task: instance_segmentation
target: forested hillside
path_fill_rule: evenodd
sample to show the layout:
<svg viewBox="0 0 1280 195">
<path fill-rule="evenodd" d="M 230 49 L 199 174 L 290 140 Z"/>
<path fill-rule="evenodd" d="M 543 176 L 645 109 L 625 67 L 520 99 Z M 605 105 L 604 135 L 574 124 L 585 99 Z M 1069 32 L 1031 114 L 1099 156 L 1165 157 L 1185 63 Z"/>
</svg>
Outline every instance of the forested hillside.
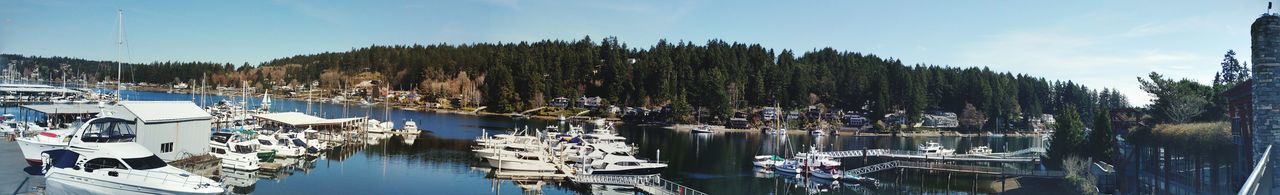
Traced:
<svg viewBox="0 0 1280 195">
<path fill-rule="evenodd" d="M 254 67 L 235 67 L 228 63 L 172 62 L 125 66 L 125 81 L 161 83 L 199 79 L 208 72 L 210 81 L 221 85 L 234 86 L 241 80 L 251 81 L 256 85 L 273 82 L 291 84 L 319 82 L 322 88 L 338 88 L 368 79 L 379 80 L 398 90 L 416 90 L 430 97 L 455 97 L 460 93 L 474 94 L 476 101 L 498 112 L 516 111 L 540 106 L 555 97 L 601 96 L 611 105 L 626 106 L 671 107 L 680 115 L 688 116 L 697 106 L 717 116 L 726 116 L 737 110 L 778 104 L 790 110 L 819 103 L 833 109 L 865 111 L 874 121 L 883 118 L 884 114 L 899 110 L 907 112 L 910 120 L 918 122 L 920 113 L 933 110 L 961 113 L 967 105 L 972 105 L 992 121 L 1018 122 L 1043 113 L 1057 113 L 1066 106 L 1075 106 L 1076 110 L 1127 107 L 1125 97 L 1115 91 L 1093 89 L 1068 81 L 1051 81 L 1035 76 L 993 71 L 986 68 L 962 68 L 932 65 L 902 64 L 900 60 L 861 53 L 835 50 L 828 48 L 802 52 L 770 49 L 758 45 L 711 40 L 704 43 L 660 41 L 649 47 L 630 47 L 611 37 L 596 42 L 588 37 L 575 41 L 549 40 L 535 42 L 388 46 L 371 46 L 350 51 L 293 56 L 269 61 Z M 68 63 L 75 73 L 90 73 L 98 80 L 115 75 L 114 64 L 98 61 L 6 55 L 4 59 L 17 60 L 19 69 L 28 70 L 33 66 L 54 67 Z M 1081 118 L 1091 119 L 1094 112 L 1083 112 Z"/>
</svg>

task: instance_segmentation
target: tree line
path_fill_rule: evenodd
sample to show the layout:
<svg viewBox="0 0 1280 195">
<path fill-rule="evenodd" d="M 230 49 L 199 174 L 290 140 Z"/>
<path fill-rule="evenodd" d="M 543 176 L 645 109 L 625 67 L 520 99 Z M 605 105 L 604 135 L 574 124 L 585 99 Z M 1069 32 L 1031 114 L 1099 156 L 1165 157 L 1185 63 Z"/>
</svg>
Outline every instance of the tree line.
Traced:
<svg viewBox="0 0 1280 195">
<path fill-rule="evenodd" d="M 303 84 L 317 82 L 325 89 L 347 87 L 362 80 L 376 80 L 395 90 L 415 90 L 431 98 L 455 97 L 462 93 L 473 94 L 475 103 L 485 105 L 495 112 L 512 112 L 541 106 L 554 97 L 600 96 L 609 105 L 671 108 L 675 122 L 693 121 L 692 113 L 697 109 L 705 115 L 723 120 L 733 113 L 759 107 L 779 105 L 788 110 L 801 109 L 811 105 L 821 105 L 831 110 L 857 111 L 876 121 L 883 120 L 886 114 L 904 112 L 910 122 L 918 122 L 922 113 L 936 111 L 960 113 L 970 105 L 988 119 L 972 125 L 992 129 L 1007 129 L 1023 125 L 1042 114 L 1057 114 L 1070 107 L 1080 111 L 1128 107 L 1126 97 L 1111 89 L 1096 90 L 1070 81 L 1055 81 L 1029 75 L 993 71 L 985 67 L 954 67 L 925 64 L 904 64 L 898 59 L 825 48 L 808 51 L 776 50 L 753 44 L 709 40 L 702 44 L 686 41 L 672 42 L 661 40 L 649 47 L 631 47 L 613 37 L 596 40 L 585 37 L 579 40 L 545 40 L 536 42 L 371 46 L 344 52 L 329 52 L 280 58 L 252 66 L 202 62 L 172 62 L 125 65 L 125 80 L 160 83 L 201 79 L 204 72 L 222 79 L 213 84 L 236 87 L 242 79 L 260 85 L 267 83 Z M 6 55 L 4 59 L 20 61 L 19 68 L 68 64 L 75 70 L 103 80 L 115 74 L 112 62 L 55 57 L 33 57 Z M 1081 117 L 1091 122 L 1094 112 L 1080 112 Z"/>
</svg>

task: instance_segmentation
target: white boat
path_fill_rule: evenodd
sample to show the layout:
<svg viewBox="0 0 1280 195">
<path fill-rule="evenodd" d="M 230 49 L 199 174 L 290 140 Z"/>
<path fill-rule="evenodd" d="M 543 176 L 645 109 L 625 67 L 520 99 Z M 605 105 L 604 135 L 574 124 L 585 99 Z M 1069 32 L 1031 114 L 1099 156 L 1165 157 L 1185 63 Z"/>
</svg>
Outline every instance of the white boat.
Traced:
<svg viewBox="0 0 1280 195">
<path fill-rule="evenodd" d="M 45 151 L 60 149 L 66 146 L 71 140 L 67 137 L 75 130 L 69 129 L 63 129 L 61 130 L 53 130 L 43 131 L 32 136 L 26 137 L 20 137 L 16 139 L 23 154 L 25 161 L 32 166 L 37 166 L 41 164 L 41 158 L 40 154 Z"/>
<path fill-rule="evenodd" d="M 416 124 L 417 123 L 411 120 L 409 120 L 404 123 L 403 129 L 399 130 L 400 133 L 416 134 L 420 134 L 422 132 L 421 131 Z"/>
<path fill-rule="evenodd" d="M 286 139 L 276 139 L 272 136 L 262 135 L 258 135 L 257 140 L 259 143 L 259 150 L 265 152 L 269 151 L 273 151 L 277 157 L 281 157 L 288 158 L 297 157 L 301 156 L 305 154 L 305 148 L 291 146 L 292 144 Z"/>
<path fill-rule="evenodd" d="M 794 174 L 804 173 L 804 170 L 799 161 L 791 160 L 786 160 L 774 166 L 774 169 L 780 172 Z"/>
<path fill-rule="evenodd" d="M 842 176 L 838 170 L 833 168 L 829 169 L 815 168 L 817 169 L 813 169 L 808 173 L 812 176 L 816 178 L 826 179 L 831 180 L 838 180 Z"/>
<path fill-rule="evenodd" d="M 531 153 L 519 153 L 513 156 L 504 156 L 506 155 L 484 157 L 491 167 L 503 170 L 528 171 L 535 172 L 552 172 L 558 170 L 554 164 L 543 154 Z"/>
<path fill-rule="evenodd" d="M 969 149 L 967 154 L 975 154 L 980 155 L 991 154 L 992 152 L 991 148 L 990 148 L 987 146 L 976 146 L 978 147 L 971 148 Z"/>
<path fill-rule="evenodd" d="M 666 164 L 653 162 L 644 161 L 631 156 L 608 155 L 603 158 L 595 161 L 591 163 L 590 169 L 586 169 L 588 174 L 599 175 L 603 174 L 614 175 L 652 175 L 661 173 L 667 166 Z"/>
<path fill-rule="evenodd" d="M 757 167 L 766 168 L 771 168 L 784 161 L 782 158 L 775 155 L 759 155 L 754 157 L 753 165 Z"/>
<path fill-rule="evenodd" d="M 826 136 L 824 135 L 828 134 L 825 130 L 819 129 L 812 129 L 814 130 L 810 130 L 810 134 L 816 136 Z"/>
<path fill-rule="evenodd" d="M 699 125 L 701 126 L 694 127 L 691 131 L 695 133 L 714 133 L 714 132 L 710 126 L 704 125 Z"/>
<path fill-rule="evenodd" d="M 942 146 L 937 142 L 929 141 L 924 144 L 919 146 L 919 150 L 925 155 L 950 155 L 954 154 L 954 149 L 948 149 Z"/>
<path fill-rule="evenodd" d="M 258 170 L 260 160 L 257 155 L 259 151 L 255 140 L 251 140 L 235 133 L 223 133 L 219 132 L 211 136 L 210 143 L 210 154 L 221 159 L 221 166 L 225 168 L 230 168 L 240 170 Z"/>
<path fill-rule="evenodd" d="M 79 139 L 73 139 L 65 148 L 46 151 L 41 154 L 43 162 L 41 171 L 46 175 L 46 194 L 223 194 L 222 184 L 211 179 L 196 175 L 169 165 L 143 146 L 133 141 L 136 134 L 132 121 L 115 118 L 95 118 L 72 134 Z M 86 128 L 92 126 L 101 128 Z"/>
<path fill-rule="evenodd" d="M 394 127 L 394 123 L 392 122 L 381 122 L 375 119 L 369 119 L 366 125 L 367 132 L 372 133 L 387 133 L 391 131 Z"/>
</svg>

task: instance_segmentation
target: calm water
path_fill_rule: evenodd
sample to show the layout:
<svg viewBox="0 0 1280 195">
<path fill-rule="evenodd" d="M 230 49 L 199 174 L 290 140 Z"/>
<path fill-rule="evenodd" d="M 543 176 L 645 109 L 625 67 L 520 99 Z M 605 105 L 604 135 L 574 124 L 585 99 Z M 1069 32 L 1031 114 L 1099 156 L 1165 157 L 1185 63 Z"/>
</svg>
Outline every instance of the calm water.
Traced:
<svg viewBox="0 0 1280 195">
<path fill-rule="evenodd" d="M 436 194 L 507 194 L 530 193 L 556 194 L 605 193 L 630 194 L 634 192 L 555 182 L 522 182 L 488 179 L 487 167 L 470 154 L 471 141 L 485 130 L 491 133 L 504 132 L 514 127 L 543 127 L 550 123 L 546 121 L 431 113 L 374 107 L 347 106 L 325 103 L 311 103 L 311 113 L 331 118 L 369 116 L 380 121 L 389 117 L 399 126 L 406 120 L 416 121 L 421 129 L 431 131 L 408 144 L 404 139 L 415 139 L 397 136 L 367 146 L 350 146 L 334 151 L 295 170 L 280 174 L 265 174 L 224 171 L 226 183 L 236 186 L 231 191 L 238 193 L 282 194 Z M 826 181 L 755 172 L 750 162 L 753 156 L 764 154 L 793 154 L 813 146 L 828 150 L 844 150 L 886 148 L 911 150 L 928 140 L 940 141 L 944 146 L 964 151 L 971 146 L 988 145 L 996 152 L 1017 150 L 1041 143 L 1038 138 L 1011 137 L 999 138 L 924 137 L 912 138 L 890 137 L 831 137 L 815 138 L 805 135 L 773 136 L 752 133 L 691 134 L 661 128 L 620 125 L 617 131 L 640 148 L 639 158 L 656 159 L 669 163 L 669 168 L 662 173 L 662 177 L 711 194 L 803 194 L 968 193 L 975 189 L 980 193 L 991 192 L 991 178 L 981 177 L 975 182 L 972 175 L 957 175 L 949 182 L 945 179 L 949 175 L 893 170 L 870 174 L 883 182 L 881 186 L 872 188 Z M 123 95 L 130 100 L 192 100 L 192 95 L 128 91 Z M 272 111 L 307 111 L 307 102 L 279 99 L 273 99 Z M 888 160 L 883 159 L 843 158 L 845 170 Z M 195 97 L 211 103 L 234 97 Z M 1029 165 L 995 165 L 1022 168 L 1033 168 Z M 258 98 L 250 98 L 250 105 L 258 105 Z"/>
</svg>

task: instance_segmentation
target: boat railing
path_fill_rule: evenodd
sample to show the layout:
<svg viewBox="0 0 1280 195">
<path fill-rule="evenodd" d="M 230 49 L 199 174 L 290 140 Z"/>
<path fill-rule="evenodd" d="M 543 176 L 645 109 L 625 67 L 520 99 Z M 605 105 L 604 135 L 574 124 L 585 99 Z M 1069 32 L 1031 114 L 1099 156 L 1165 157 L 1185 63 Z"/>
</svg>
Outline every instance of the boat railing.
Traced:
<svg viewBox="0 0 1280 195">
<path fill-rule="evenodd" d="M 184 176 L 178 174 L 159 171 L 137 170 L 120 170 L 115 172 L 120 175 L 120 177 L 127 179 L 140 179 L 145 182 L 157 182 L 154 180 L 159 180 L 158 183 L 163 184 L 176 184 L 184 186 L 191 186 L 212 185 L 208 183 L 203 183 L 201 176 L 197 175 L 188 175 Z"/>
</svg>

